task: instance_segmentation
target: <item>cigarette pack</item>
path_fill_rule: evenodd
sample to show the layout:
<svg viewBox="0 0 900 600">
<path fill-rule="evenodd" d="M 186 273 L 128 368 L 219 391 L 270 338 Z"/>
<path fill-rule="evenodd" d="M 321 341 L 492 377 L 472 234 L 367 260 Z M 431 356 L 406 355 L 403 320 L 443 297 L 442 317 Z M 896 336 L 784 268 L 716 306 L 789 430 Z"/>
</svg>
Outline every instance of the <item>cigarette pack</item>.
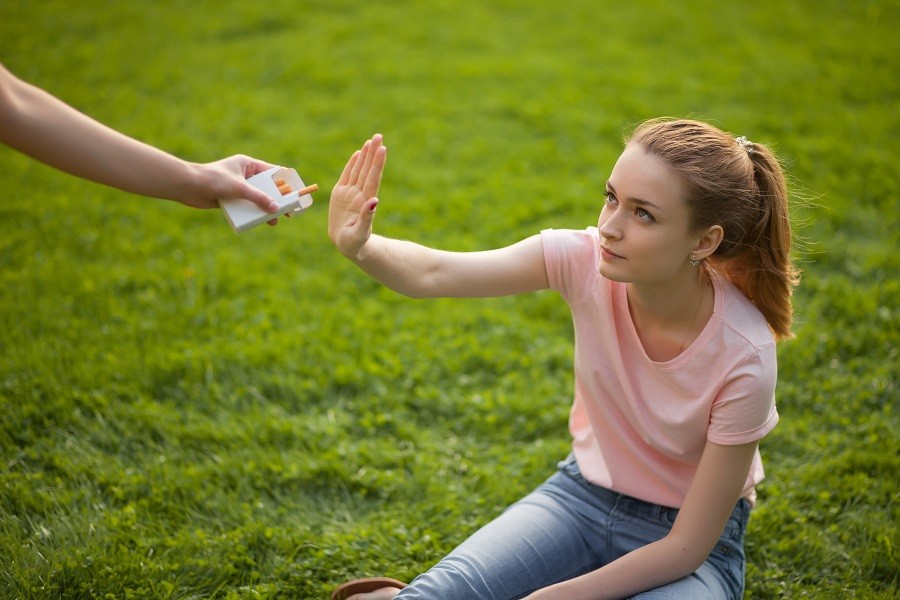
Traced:
<svg viewBox="0 0 900 600">
<path fill-rule="evenodd" d="M 247 179 L 248 183 L 268 194 L 278 205 L 278 212 L 268 213 L 249 200 L 241 199 L 220 200 L 219 203 L 235 232 L 240 233 L 282 215 L 299 213 L 311 206 L 313 202 L 311 194 L 306 191 L 306 187 L 295 169 L 282 167 L 274 167 Z M 284 186 L 288 186 L 292 191 L 283 195 Z"/>
</svg>

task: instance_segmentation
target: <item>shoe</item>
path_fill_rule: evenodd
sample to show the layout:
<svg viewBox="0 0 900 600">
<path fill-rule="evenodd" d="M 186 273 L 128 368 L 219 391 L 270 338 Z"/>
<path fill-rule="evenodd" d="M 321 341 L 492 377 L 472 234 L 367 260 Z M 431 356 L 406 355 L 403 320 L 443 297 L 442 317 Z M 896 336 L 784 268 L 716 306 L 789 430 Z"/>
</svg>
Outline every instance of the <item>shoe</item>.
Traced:
<svg viewBox="0 0 900 600">
<path fill-rule="evenodd" d="M 384 577 L 373 577 L 353 580 L 344 583 L 335 588 L 331 596 L 331 600 L 343 600 L 355 594 L 370 592 L 387 587 L 393 587 L 399 589 L 405 588 L 407 584 L 395 579 Z"/>
</svg>

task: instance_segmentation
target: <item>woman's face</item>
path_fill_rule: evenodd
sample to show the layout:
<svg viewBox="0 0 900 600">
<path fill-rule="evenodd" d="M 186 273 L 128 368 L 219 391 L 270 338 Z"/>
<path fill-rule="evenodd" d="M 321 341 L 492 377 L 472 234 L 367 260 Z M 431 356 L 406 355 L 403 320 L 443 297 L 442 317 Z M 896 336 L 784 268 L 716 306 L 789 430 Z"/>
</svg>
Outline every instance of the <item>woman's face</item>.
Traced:
<svg viewBox="0 0 900 600">
<path fill-rule="evenodd" d="M 606 200 L 599 217 L 600 249 L 600 273 L 610 280 L 632 283 L 663 283 L 689 268 L 690 255 L 700 239 L 689 231 L 689 214 L 686 201 L 687 189 L 683 181 L 660 159 L 646 152 L 639 146 L 633 144 L 626 147 L 614 167 L 606 186 Z"/>
</svg>

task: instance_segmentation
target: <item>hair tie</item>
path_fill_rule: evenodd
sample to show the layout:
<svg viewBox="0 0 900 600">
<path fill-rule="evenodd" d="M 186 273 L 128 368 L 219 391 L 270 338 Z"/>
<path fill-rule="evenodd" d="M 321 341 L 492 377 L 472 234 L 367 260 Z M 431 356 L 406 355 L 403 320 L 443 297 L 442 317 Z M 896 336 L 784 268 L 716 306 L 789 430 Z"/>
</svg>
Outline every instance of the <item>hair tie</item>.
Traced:
<svg viewBox="0 0 900 600">
<path fill-rule="evenodd" d="M 739 146 L 745 150 L 749 154 L 754 154 L 754 143 L 750 141 L 744 136 L 740 136 L 735 138 L 735 140 Z"/>
</svg>

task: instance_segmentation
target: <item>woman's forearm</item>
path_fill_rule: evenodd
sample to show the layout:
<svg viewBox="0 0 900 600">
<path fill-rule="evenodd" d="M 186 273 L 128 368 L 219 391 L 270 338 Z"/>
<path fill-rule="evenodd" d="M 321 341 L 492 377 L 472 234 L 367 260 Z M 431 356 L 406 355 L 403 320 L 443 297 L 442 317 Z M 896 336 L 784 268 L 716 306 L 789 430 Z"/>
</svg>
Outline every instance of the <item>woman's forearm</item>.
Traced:
<svg viewBox="0 0 900 600">
<path fill-rule="evenodd" d="M 391 239 L 372 235 L 352 260 L 368 274 L 393 290 L 414 298 L 454 297 L 461 298 L 487 298 L 525 293 L 545 289 L 549 286 L 540 236 L 535 235 L 506 247 L 482 251 L 456 252 L 429 248 L 412 242 Z"/>
<path fill-rule="evenodd" d="M 387 287 L 397 292 L 413 298 L 421 298 L 434 297 L 442 295 L 434 284 L 434 274 L 438 268 L 440 251 L 429 248 L 412 242 L 387 238 L 372 234 L 354 261 L 363 271 Z"/>
<path fill-rule="evenodd" d="M 599 569 L 573 579 L 542 589 L 527 597 L 527 600 L 549 600 L 553 598 L 566 598 L 572 600 L 601 600 L 627 598 L 640 592 L 659 587 L 688 575 L 696 570 L 707 557 L 689 549 L 672 537 L 668 537 L 638 549 Z"/>
</svg>

